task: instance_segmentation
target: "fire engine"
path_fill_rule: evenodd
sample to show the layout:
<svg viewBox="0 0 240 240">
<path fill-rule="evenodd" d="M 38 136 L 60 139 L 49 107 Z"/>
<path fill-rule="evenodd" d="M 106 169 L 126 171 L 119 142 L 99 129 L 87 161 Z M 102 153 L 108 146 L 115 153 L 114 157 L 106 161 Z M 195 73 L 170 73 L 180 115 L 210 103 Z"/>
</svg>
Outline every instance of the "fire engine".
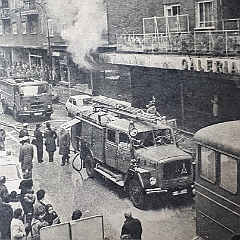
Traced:
<svg viewBox="0 0 240 240">
<path fill-rule="evenodd" d="M 23 117 L 32 116 L 44 116 L 49 119 L 53 112 L 52 107 L 52 96 L 50 87 L 47 82 L 39 81 L 32 79 L 17 78 L 17 79 L 11 78 L 13 79 L 0 79 L 0 92 L 3 112 L 5 113 L 12 112 L 15 120 L 19 120 Z"/>
<path fill-rule="evenodd" d="M 154 115 L 146 113 L 144 110 L 118 103 L 109 105 L 109 101 L 104 104 L 105 100 L 101 100 L 102 106 L 96 105 L 93 111 L 75 117 L 78 121 L 76 126 L 80 141 L 80 155 L 87 173 L 89 177 L 93 177 L 97 174 L 100 174 L 123 188 L 126 193 L 129 193 L 134 206 L 138 208 L 143 208 L 147 201 L 147 196 L 153 194 L 164 194 L 167 196 L 187 195 L 185 196 L 195 197 L 195 189 L 193 175 L 193 161 L 191 155 L 178 148 L 174 134 L 174 130 L 176 127 L 176 120 L 167 120 L 163 117 L 155 117 Z"/>
</svg>

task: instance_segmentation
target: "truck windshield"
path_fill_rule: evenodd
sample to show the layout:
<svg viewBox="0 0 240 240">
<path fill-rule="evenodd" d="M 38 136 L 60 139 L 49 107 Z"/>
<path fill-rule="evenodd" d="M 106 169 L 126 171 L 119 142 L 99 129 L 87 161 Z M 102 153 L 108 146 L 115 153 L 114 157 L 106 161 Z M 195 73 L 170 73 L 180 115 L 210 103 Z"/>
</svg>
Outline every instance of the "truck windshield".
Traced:
<svg viewBox="0 0 240 240">
<path fill-rule="evenodd" d="M 152 131 L 148 131 L 146 132 L 138 132 L 134 139 L 134 143 L 133 143 L 136 149 L 137 148 L 142 147 L 146 147 L 153 146 L 154 144 L 154 139 Z"/>
<path fill-rule="evenodd" d="M 157 145 L 165 145 L 172 144 L 174 143 L 173 138 L 173 137 L 172 133 L 170 129 L 157 129 L 159 130 L 154 130 L 154 137 Z"/>
<path fill-rule="evenodd" d="M 22 86 L 20 88 L 20 93 L 24 96 L 32 96 L 44 94 L 48 93 L 49 89 L 49 86 L 46 84 L 41 84 L 43 85 L 38 85 Z"/>
</svg>

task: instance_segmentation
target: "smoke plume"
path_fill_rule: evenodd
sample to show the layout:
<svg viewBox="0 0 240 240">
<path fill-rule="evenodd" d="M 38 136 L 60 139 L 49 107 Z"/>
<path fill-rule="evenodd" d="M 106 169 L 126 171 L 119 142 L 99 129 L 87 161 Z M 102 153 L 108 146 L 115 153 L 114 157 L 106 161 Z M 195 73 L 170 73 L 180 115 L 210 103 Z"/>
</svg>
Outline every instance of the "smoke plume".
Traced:
<svg viewBox="0 0 240 240">
<path fill-rule="evenodd" d="M 97 47 L 101 46 L 107 42 L 103 39 L 103 35 L 106 31 L 107 27 L 106 7 L 103 0 L 48 0 L 48 11 L 50 11 L 50 16 L 62 26 L 61 35 L 63 39 L 67 42 L 68 46 L 68 50 L 72 55 L 74 62 L 80 66 L 89 68 L 88 60 L 87 62 L 86 57 L 90 52 L 94 52 Z"/>
</svg>

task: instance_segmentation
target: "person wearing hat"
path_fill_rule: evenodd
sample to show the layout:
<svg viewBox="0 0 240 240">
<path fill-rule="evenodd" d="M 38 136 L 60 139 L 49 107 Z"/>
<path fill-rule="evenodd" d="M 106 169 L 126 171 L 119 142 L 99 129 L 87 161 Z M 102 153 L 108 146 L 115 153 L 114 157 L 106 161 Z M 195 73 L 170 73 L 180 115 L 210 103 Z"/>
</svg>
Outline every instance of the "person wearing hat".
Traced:
<svg viewBox="0 0 240 240">
<path fill-rule="evenodd" d="M 22 143 L 21 148 L 20 146 L 19 161 L 21 164 L 21 168 L 23 173 L 29 172 L 30 179 L 31 177 L 32 179 L 32 175 L 33 161 L 32 163 L 34 151 L 33 147 L 30 143 L 29 137 L 28 136 L 24 136 L 21 141 Z"/>
<path fill-rule="evenodd" d="M 47 122 L 46 125 L 47 129 L 45 133 L 44 134 L 46 150 L 48 152 L 49 158 L 49 162 L 53 162 L 54 154 L 54 153 L 56 150 L 56 141 L 57 135 L 56 131 L 52 130 L 49 122 Z"/>
<path fill-rule="evenodd" d="M 25 136 L 29 136 L 29 133 L 27 129 L 28 125 L 28 123 L 23 123 L 23 127 L 19 133 L 19 138 L 21 139 Z"/>
<path fill-rule="evenodd" d="M 6 133 L 4 129 L 3 128 L 2 124 L 0 124 L 0 151 L 5 151 L 5 143 Z"/>
<path fill-rule="evenodd" d="M 36 124 L 36 128 L 34 132 L 35 141 L 35 145 L 37 149 L 37 158 L 39 163 L 42 163 L 43 161 L 43 134 L 41 130 L 41 124 L 37 123 L 39 124 Z"/>
<path fill-rule="evenodd" d="M 46 213 L 45 207 L 43 206 L 39 206 L 34 213 L 34 216 L 31 222 L 32 232 L 32 240 L 40 240 L 40 229 L 43 227 L 48 226 L 48 223 L 45 221 L 43 219 Z"/>
<path fill-rule="evenodd" d="M 6 181 L 6 177 L 5 176 L 1 176 L 0 179 L 0 197 L 1 199 L 4 195 L 8 194 L 8 190 L 6 186 L 5 187 Z"/>
<path fill-rule="evenodd" d="M 140 240 L 141 238 L 142 232 L 142 228 L 141 223 L 139 220 L 132 217 L 132 212 L 129 210 L 125 210 L 124 215 L 125 219 L 126 219 L 122 228 L 121 235 L 121 239 L 136 239 Z"/>
</svg>

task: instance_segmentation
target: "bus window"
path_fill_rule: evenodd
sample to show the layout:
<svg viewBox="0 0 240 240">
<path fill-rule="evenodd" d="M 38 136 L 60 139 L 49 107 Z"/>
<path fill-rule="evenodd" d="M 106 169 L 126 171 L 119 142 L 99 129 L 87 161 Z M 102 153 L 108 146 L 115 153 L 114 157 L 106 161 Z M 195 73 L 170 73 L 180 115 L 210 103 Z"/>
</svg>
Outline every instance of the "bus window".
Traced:
<svg viewBox="0 0 240 240">
<path fill-rule="evenodd" d="M 213 150 L 203 147 L 201 147 L 200 169 L 200 173 L 201 177 L 211 182 L 215 183 L 216 179 L 216 172 L 215 163 L 216 165 L 215 157 L 215 153 Z"/>
<path fill-rule="evenodd" d="M 220 157 L 220 187 L 231 192 L 235 194 L 237 193 L 237 160 L 231 157 L 221 154 Z"/>
</svg>

